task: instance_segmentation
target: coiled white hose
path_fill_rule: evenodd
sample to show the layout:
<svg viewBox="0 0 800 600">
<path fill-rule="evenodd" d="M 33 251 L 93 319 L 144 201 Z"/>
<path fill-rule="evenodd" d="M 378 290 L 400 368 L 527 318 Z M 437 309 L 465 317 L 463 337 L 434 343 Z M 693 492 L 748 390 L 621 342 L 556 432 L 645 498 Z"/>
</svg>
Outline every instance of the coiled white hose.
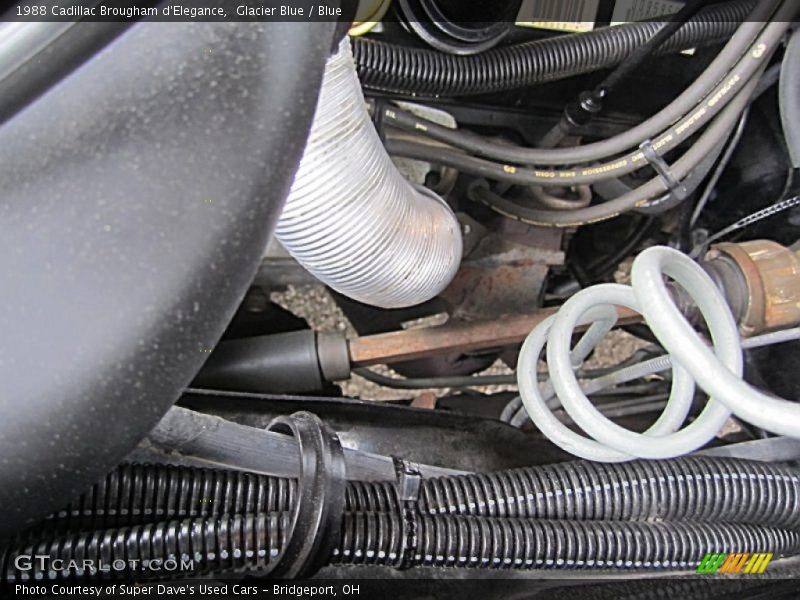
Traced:
<svg viewBox="0 0 800 600">
<path fill-rule="evenodd" d="M 309 139 L 290 193 L 276 229 L 276 237 L 291 255 L 314 276 L 337 291 L 360 302 L 384 308 L 397 308 L 417 305 L 434 297 L 451 282 L 461 262 L 462 242 L 459 222 L 447 204 L 431 191 L 414 189 L 397 170 L 387 153 L 369 116 L 354 64 L 348 39 L 344 39 L 337 52 L 328 62 Z"/>
<path fill-rule="evenodd" d="M 636 458 L 665 459 L 690 453 L 712 440 L 732 414 L 756 426 L 779 435 L 800 438 L 800 404 L 777 398 L 754 388 L 742 380 L 743 359 L 742 346 L 736 322 L 721 292 L 701 267 L 684 254 L 666 247 L 653 247 L 642 252 L 633 263 L 632 285 L 602 284 L 585 289 L 569 299 L 557 313 L 540 324 L 527 338 L 520 353 L 517 372 L 520 394 L 526 411 L 537 427 L 555 444 L 574 455 L 594 461 L 617 462 Z M 669 356 L 653 360 L 671 363 L 673 376 L 671 392 L 665 409 L 656 422 L 644 433 L 630 431 L 611 421 L 598 411 L 586 395 L 594 386 L 607 387 L 609 382 L 579 385 L 573 369 L 581 364 L 604 335 L 614 327 L 617 317 L 615 306 L 624 306 L 640 313 Z M 664 274 L 680 284 L 694 301 L 707 324 L 713 342 L 710 348 L 676 307 L 666 287 Z M 709 401 L 698 417 L 681 429 L 694 399 L 695 382 L 710 396 Z M 574 432 L 552 414 L 553 395 L 570 417 L 589 437 Z M 550 381 L 540 386 L 536 365 L 545 345 Z M 665 368 L 667 363 L 639 367 L 640 373 L 626 373 L 623 380 Z M 570 348 L 573 333 L 578 325 L 590 325 L 574 349 Z"/>
</svg>

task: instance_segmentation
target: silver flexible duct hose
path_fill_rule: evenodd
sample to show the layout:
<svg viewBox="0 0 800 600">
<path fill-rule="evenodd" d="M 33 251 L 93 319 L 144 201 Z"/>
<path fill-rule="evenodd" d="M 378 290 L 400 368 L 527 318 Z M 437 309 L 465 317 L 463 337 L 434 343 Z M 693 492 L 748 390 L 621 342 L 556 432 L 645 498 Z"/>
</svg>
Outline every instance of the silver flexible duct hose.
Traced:
<svg viewBox="0 0 800 600">
<path fill-rule="evenodd" d="M 460 226 L 451 209 L 432 192 L 418 191 L 407 182 L 392 163 L 370 119 L 355 68 L 349 42 L 345 38 L 336 54 L 329 59 L 315 116 L 306 149 L 288 199 L 276 230 L 276 236 L 289 253 L 314 276 L 337 291 L 360 302 L 384 308 L 397 308 L 417 305 L 434 297 L 450 283 L 460 264 L 462 249 Z"/>
</svg>

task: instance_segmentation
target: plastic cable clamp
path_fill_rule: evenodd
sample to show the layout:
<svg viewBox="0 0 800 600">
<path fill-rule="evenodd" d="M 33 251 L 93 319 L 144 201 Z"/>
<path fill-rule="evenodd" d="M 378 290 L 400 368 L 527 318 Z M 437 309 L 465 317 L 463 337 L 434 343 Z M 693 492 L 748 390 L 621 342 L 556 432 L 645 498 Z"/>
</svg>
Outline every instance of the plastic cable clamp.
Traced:
<svg viewBox="0 0 800 600">
<path fill-rule="evenodd" d="M 689 192 L 683 183 L 675 177 L 666 161 L 656 152 L 652 144 L 651 140 L 645 140 L 639 147 L 644 157 L 650 165 L 656 172 L 665 184 L 667 188 L 673 196 L 682 200 L 688 196 Z"/>
<path fill-rule="evenodd" d="M 277 559 L 269 575 L 279 578 L 295 578 L 309 575 L 328 562 L 341 533 L 341 518 L 344 510 L 345 496 L 345 468 L 344 453 L 337 435 L 316 415 L 306 412 L 299 412 L 289 416 L 278 417 L 268 425 L 267 430 L 292 435 L 296 439 L 301 457 L 301 473 L 298 481 L 296 502 L 287 542 Z"/>
</svg>

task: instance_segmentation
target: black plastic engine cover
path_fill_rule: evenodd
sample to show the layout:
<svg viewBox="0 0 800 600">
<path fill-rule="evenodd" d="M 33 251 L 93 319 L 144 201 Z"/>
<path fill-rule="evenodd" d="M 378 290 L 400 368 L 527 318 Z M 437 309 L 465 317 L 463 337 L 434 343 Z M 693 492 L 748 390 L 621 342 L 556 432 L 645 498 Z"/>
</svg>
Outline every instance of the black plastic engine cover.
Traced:
<svg viewBox="0 0 800 600">
<path fill-rule="evenodd" d="M 248 287 L 290 185 L 306 139 L 335 25 L 331 23 L 138 23 L 0 126 L 0 508 L 0 538 L 58 507 L 109 471 L 154 425 L 192 379 L 223 332 Z"/>
</svg>

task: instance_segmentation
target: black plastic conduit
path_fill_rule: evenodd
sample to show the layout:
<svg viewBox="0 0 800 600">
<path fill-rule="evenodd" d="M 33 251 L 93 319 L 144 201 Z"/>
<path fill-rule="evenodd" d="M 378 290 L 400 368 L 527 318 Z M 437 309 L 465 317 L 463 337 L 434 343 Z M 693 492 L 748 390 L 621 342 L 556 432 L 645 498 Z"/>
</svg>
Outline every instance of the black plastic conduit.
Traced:
<svg viewBox="0 0 800 600">
<path fill-rule="evenodd" d="M 0 584 L 32 580 L 107 579 L 119 579 L 131 574 L 123 565 L 135 560 L 142 570 L 136 574 L 142 577 L 174 577 L 188 571 L 195 575 L 239 571 L 270 570 L 277 565 L 291 529 L 291 515 L 287 513 L 258 513 L 241 515 L 225 515 L 114 528 L 89 532 L 71 533 L 19 546 L 12 552 L 0 553 Z M 21 556 L 45 556 L 49 558 L 32 561 L 30 569 L 17 569 L 16 557 Z M 56 571 L 49 567 L 58 559 L 75 566 Z M 102 568 L 91 571 L 79 569 L 85 559 Z M 146 571 L 143 566 L 152 561 L 158 570 Z"/>
<path fill-rule="evenodd" d="M 698 456 L 666 461 L 635 461 L 619 464 L 598 464 L 580 461 L 480 475 L 461 475 L 422 480 L 403 462 L 399 483 L 349 482 L 346 487 L 339 441 L 317 418 L 303 413 L 270 426 L 291 426 L 301 446 L 304 468 L 298 480 L 178 467 L 124 466 L 101 482 L 81 499 L 0 550 L 0 581 L 15 582 L 26 576 L 46 579 L 124 577 L 126 570 L 103 573 L 65 572 L 34 564 L 35 573 L 16 569 L 16 556 L 43 553 L 54 559 L 102 558 L 105 565 L 117 560 L 194 560 L 193 573 L 217 573 L 254 570 L 262 574 L 287 577 L 305 574 L 327 562 L 395 566 L 429 566 L 530 569 L 539 568 L 630 568 L 691 569 L 709 552 L 771 552 L 778 557 L 800 552 L 800 473 L 788 467 L 745 460 Z M 339 467 L 320 469 L 327 463 Z"/>
<path fill-rule="evenodd" d="M 611 464 L 577 461 L 555 465 L 518 469 L 489 474 L 468 475 L 427 480 L 422 483 L 419 506 L 422 513 L 519 518 L 625 521 L 724 521 L 793 529 L 800 528 L 800 475 L 796 470 L 769 463 L 734 459 L 703 457 L 685 457 L 666 461 L 637 461 Z"/>
<path fill-rule="evenodd" d="M 235 471 L 163 465 L 140 465 L 122 465 L 68 506 L 48 518 L 33 531 L 58 531 L 95 530 L 136 525 L 156 521 L 214 517 L 226 514 L 253 514 L 291 511 L 296 502 L 297 480 Z"/>
<path fill-rule="evenodd" d="M 345 517 L 343 539 L 333 558 L 338 564 L 366 564 L 400 566 L 471 567 L 495 569 L 590 568 L 638 568 L 687 569 L 696 568 L 706 553 L 764 551 L 778 556 L 793 553 L 800 549 L 800 536 L 794 531 L 726 523 L 668 522 L 555 521 L 532 519 L 507 519 L 451 516 L 414 515 L 410 523 L 404 523 L 393 514 L 371 513 L 347 513 Z M 410 527 L 415 533 L 408 544 Z"/>
<path fill-rule="evenodd" d="M 491 473 L 434 478 L 421 481 L 418 505 L 422 513 L 488 517 L 590 520 L 715 520 L 793 528 L 800 527 L 800 475 L 793 469 L 763 462 L 711 457 L 685 457 L 668 461 L 642 461 L 614 464 L 594 463 L 579 461 Z M 62 529 L 97 529 L 134 525 L 142 522 L 237 514 L 290 511 L 296 502 L 296 480 L 234 471 L 159 465 L 122 465 L 74 502 L 46 520 L 42 527 Z M 345 493 L 345 511 L 392 512 L 399 508 L 394 483 L 350 482 Z"/>
<path fill-rule="evenodd" d="M 642 22 L 600 29 L 592 32 L 566 35 L 492 50 L 473 56 L 459 56 L 361 38 L 353 39 L 354 56 L 362 85 L 369 89 L 393 93 L 426 96 L 459 96 L 498 92 L 566 78 L 617 65 L 656 34 L 664 23 L 658 22 Z M 724 40 L 730 37 L 756 3 L 750 0 L 739 0 L 709 7 L 685 25 L 659 48 L 658 53 L 663 54 Z"/>
<path fill-rule="evenodd" d="M 800 533 L 793 531 L 731 523 L 665 522 L 558 521 L 415 514 L 405 520 L 396 513 L 345 513 L 340 541 L 332 551 L 331 562 L 341 564 L 367 564 L 400 567 L 424 566 L 504 569 L 581 568 L 634 568 L 695 569 L 706 553 L 765 551 L 781 557 L 800 550 Z M 172 561 L 191 562 L 193 574 L 213 574 L 234 571 L 269 571 L 276 563 L 291 533 L 288 513 L 260 513 L 253 515 L 229 515 L 133 526 L 94 532 L 72 534 L 23 546 L 0 557 L 0 580 L 10 583 L 29 577 L 40 579 L 59 579 L 91 576 L 95 578 L 121 578 L 126 571 L 113 569 L 91 573 L 50 570 L 46 562 L 33 561 L 31 570 L 16 570 L 14 556 L 42 555 L 81 565 L 86 558 L 109 566 L 121 561 Z"/>
</svg>

